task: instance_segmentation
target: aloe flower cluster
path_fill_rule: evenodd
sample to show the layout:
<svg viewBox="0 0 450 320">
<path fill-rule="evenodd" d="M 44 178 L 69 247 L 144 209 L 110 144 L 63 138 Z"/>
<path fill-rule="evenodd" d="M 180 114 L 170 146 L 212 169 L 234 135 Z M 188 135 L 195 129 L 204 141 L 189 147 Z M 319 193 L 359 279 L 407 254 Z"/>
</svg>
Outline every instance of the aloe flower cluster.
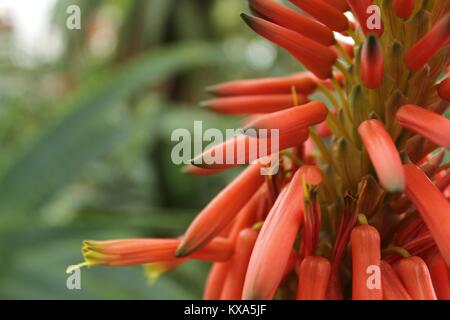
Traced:
<svg viewBox="0 0 450 320">
<path fill-rule="evenodd" d="M 83 249 L 84 265 L 126 266 L 145 264 L 152 270 L 167 271 L 193 258 L 213 262 L 204 291 L 204 299 L 390 299 L 450 299 L 450 180 L 449 163 L 444 161 L 450 142 L 450 120 L 445 117 L 450 99 L 449 59 L 450 53 L 450 0 L 289 0 L 295 6 L 289 7 L 273 0 L 248 0 L 251 14 L 240 15 L 246 24 L 258 34 L 288 51 L 307 71 L 274 78 L 238 80 L 207 88 L 216 97 L 203 104 L 212 111 L 230 115 L 247 115 L 243 124 L 244 129 L 278 129 L 280 143 L 276 155 L 281 166 L 276 174 L 265 176 L 260 173 L 263 163 L 246 155 L 248 166 L 200 212 L 184 234 L 177 239 L 130 239 L 106 241 L 85 241 Z M 237 161 L 207 164 L 195 160 L 185 171 L 195 175 L 208 175 L 239 165 Z M 242 135 L 215 146 L 197 156 L 197 160 L 212 154 L 218 154 L 243 142 L 248 147 L 257 136 Z M 342 41 L 338 34 L 353 39 L 351 43 Z"/>
</svg>

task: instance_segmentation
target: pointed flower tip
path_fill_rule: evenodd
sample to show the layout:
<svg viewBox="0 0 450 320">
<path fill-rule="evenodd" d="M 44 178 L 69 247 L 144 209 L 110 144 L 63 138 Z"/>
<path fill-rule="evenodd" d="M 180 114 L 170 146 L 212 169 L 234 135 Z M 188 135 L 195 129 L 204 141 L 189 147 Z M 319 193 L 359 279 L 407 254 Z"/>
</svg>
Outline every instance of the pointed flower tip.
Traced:
<svg viewBox="0 0 450 320">
<path fill-rule="evenodd" d="M 249 25 L 253 22 L 254 22 L 255 18 L 243 12 L 240 15 L 241 19 Z"/>
<path fill-rule="evenodd" d="M 180 247 L 178 247 L 175 253 L 175 257 L 179 258 L 187 255 L 194 250 L 190 250 L 182 244 Z"/>
</svg>

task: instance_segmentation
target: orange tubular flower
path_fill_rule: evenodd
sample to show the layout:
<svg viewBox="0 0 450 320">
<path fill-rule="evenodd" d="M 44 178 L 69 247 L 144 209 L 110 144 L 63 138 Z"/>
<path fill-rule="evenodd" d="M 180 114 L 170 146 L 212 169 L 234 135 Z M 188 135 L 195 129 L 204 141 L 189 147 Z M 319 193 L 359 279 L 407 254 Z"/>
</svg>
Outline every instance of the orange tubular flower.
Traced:
<svg viewBox="0 0 450 320">
<path fill-rule="evenodd" d="M 121 240 L 97 241 L 84 241 L 83 254 L 87 265 L 125 266 L 146 264 L 156 262 L 174 260 L 175 252 L 180 243 L 180 239 L 123 239 Z M 215 238 L 207 246 L 189 256 L 190 258 L 208 261 L 225 261 L 232 255 L 233 251 L 232 243 L 228 240 L 221 238 Z"/>
<path fill-rule="evenodd" d="M 308 95 L 315 91 L 317 87 L 317 82 L 315 77 L 309 72 L 303 72 L 301 73 L 293 74 L 288 76 L 259 79 L 238 80 L 213 86 L 207 88 L 207 91 L 219 96 L 236 96 L 257 95 L 261 95 L 265 96 L 270 95 L 276 95 L 289 94 L 292 102 L 292 87 L 295 87 L 296 92 L 300 94 Z M 286 105 L 293 105 L 291 103 Z"/>
<path fill-rule="evenodd" d="M 402 281 L 406 289 L 413 300 L 437 300 L 436 296 L 429 271 L 424 261 L 420 257 L 416 256 L 410 256 L 412 257 L 405 258 L 401 260 L 393 266 L 394 269 Z"/>
<path fill-rule="evenodd" d="M 396 115 L 397 120 L 401 126 L 418 134 L 436 144 L 450 150 L 450 120 L 445 117 L 428 110 L 419 106 L 413 105 L 405 105 L 400 108 Z"/>
<path fill-rule="evenodd" d="M 298 231 L 302 223 L 303 217 L 302 206 L 302 202 L 299 194 L 302 189 L 302 176 L 298 170 L 289 185 L 282 191 L 268 215 L 261 230 L 250 259 L 244 286 L 243 295 L 243 299 L 271 299 L 282 279 L 291 254 L 292 248 Z"/>
<path fill-rule="evenodd" d="M 249 4 L 250 8 L 254 14 L 279 25 L 297 32 L 308 38 L 327 46 L 333 45 L 336 42 L 332 31 L 326 26 L 300 14 L 272 0 L 249 0 Z"/>
<path fill-rule="evenodd" d="M 450 300 L 450 274 L 449 269 L 446 264 L 443 258 L 440 255 L 438 259 L 429 269 L 434 287 L 438 300 Z"/>
<path fill-rule="evenodd" d="M 265 179 L 260 173 L 260 165 L 252 165 L 239 175 L 236 179 L 208 204 L 192 223 L 186 232 L 177 250 L 176 254 L 178 257 L 185 256 L 204 246 L 206 243 L 219 234 L 222 229 L 226 227 L 239 211 L 259 188 Z"/>
<path fill-rule="evenodd" d="M 276 153 L 285 149 L 291 147 L 301 144 L 308 139 L 308 130 L 301 128 L 297 130 L 287 133 L 280 132 L 278 138 L 278 144 L 273 145 L 271 131 L 267 132 L 267 137 L 256 138 L 248 135 L 239 135 L 228 140 L 222 143 L 218 144 L 206 149 L 203 153 L 194 158 L 191 162 L 194 165 L 207 169 L 222 170 L 238 166 L 240 164 L 249 164 L 263 157 Z"/>
<path fill-rule="evenodd" d="M 279 129 L 280 135 L 292 133 L 292 132 L 304 129 L 322 122 L 326 119 L 328 112 L 327 107 L 322 102 L 314 101 L 304 105 L 273 113 L 257 118 L 254 122 L 248 123 L 245 129 L 255 129 L 257 133 L 259 129 Z"/>
<path fill-rule="evenodd" d="M 404 176 L 400 156 L 392 139 L 380 121 L 376 120 L 369 120 L 362 122 L 358 130 L 364 144 L 382 185 L 387 191 L 394 192 L 403 191 L 404 187 Z"/>
<path fill-rule="evenodd" d="M 450 243 L 449 239 L 450 231 L 450 204 L 439 190 L 419 168 L 412 164 L 406 164 L 404 169 L 406 180 L 406 188 L 405 192 L 421 215 L 432 235 L 439 249 L 442 256 L 445 260 L 448 266 L 450 266 Z"/>
<path fill-rule="evenodd" d="M 393 0 L 392 6 L 393 6 L 394 11 L 398 17 L 405 19 L 409 18 L 411 15 L 414 9 L 415 5 L 415 0 Z"/>
<path fill-rule="evenodd" d="M 349 27 L 348 20 L 341 10 L 339 10 L 333 6 L 324 1 L 320 0 L 289 0 L 298 7 L 306 12 L 331 29 L 339 32 L 346 31 Z"/>
<path fill-rule="evenodd" d="M 384 59 L 382 49 L 378 40 L 377 36 L 371 34 L 367 38 L 363 45 L 362 49 L 361 58 L 360 75 L 362 83 L 369 89 L 374 89 L 378 88 L 381 84 L 383 80 L 384 76 Z"/>
<path fill-rule="evenodd" d="M 224 300 L 238 300 L 242 297 L 242 293 L 245 277 L 247 271 L 248 265 L 253 248 L 258 236 L 257 232 L 251 229 L 244 229 L 239 234 L 235 247 L 235 252 L 232 259 L 230 261 L 229 271 L 222 290 L 221 299 Z"/>
<path fill-rule="evenodd" d="M 450 102 L 450 78 L 447 78 L 441 82 L 438 87 L 438 93 L 440 97 L 444 100 L 448 102 Z"/>
<path fill-rule="evenodd" d="M 203 300 L 219 300 L 221 296 L 222 291 L 229 268 L 229 262 L 218 262 L 213 265 L 208 275 L 203 295 Z"/>
<path fill-rule="evenodd" d="M 248 96 L 228 97 L 210 100 L 202 103 L 202 106 L 219 113 L 235 115 L 244 114 L 261 114 L 279 111 L 293 106 L 294 104 L 293 98 L 291 94 L 282 94 L 278 95 L 266 95 Z M 307 96 L 298 94 L 298 103 L 301 104 L 308 102 Z"/>
<path fill-rule="evenodd" d="M 367 8 L 372 5 L 372 0 L 347 0 L 347 2 L 351 8 L 357 19 L 362 29 L 367 36 L 370 33 L 375 33 L 380 38 L 384 32 L 384 26 L 380 16 L 376 17 L 373 15 L 376 14 Z M 375 21 L 370 21 L 373 19 L 380 19 L 380 26 L 376 25 Z M 372 24 L 374 25 L 372 28 Z"/>
<path fill-rule="evenodd" d="M 337 58 L 337 56 L 331 49 L 296 32 L 285 28 L 260 18 L 249 16 L 245 14 L 241 14 L 241 16 L 246 23 L 258 34 L 286 49 L 306 67 L 318 77 L 321 79 L 329 78 L 332 74 L 332 68 Z"/>
<path fill-rule="evenodd" d="M 297 293 L 297 300 L 325 300 L 331 268 L 329 261 L 324 258 L 316 256 L 308 256 L 301 263 L 298 272 L 299 279 Z"/>
<path fill-rule="evenodd" d="M 352 288 L 352 294 L 353 300 L 382 300 L 383 297 L 382 284 L 377 281 L 377 270 L 375 269 L 380 267 L 381 254 L 380 243 L 380 236 L 376 228 L 366 224 L 364 225 L 359 225 L 353 229 L 351 235 L 352 257 L 352 273 L 353 277 Z M 370 279 L 372 273 L 374 273 L 372 276 L 374 279 L 373 283 Z"/>
<path fill-rule="evenodd" d="M 408 68 L 413 71 L 417 71 L 427 64 L 442 48 L 448 44 L 450 35 L 450 13 L 449 13 L 444 17 L 424 36 L 412 47 L 406 52 L 405 57 L 405 62 Z"/>
<path fill-rule="evenodd" d="M 380 264 L 382 282 L 383 294 L 383 300 L 412 300 L 411 296 L 410 296 L 402 283 L 400 279 L 397 275 L 394 270 L 388 262 L 382 260 Z"/>
</svg>

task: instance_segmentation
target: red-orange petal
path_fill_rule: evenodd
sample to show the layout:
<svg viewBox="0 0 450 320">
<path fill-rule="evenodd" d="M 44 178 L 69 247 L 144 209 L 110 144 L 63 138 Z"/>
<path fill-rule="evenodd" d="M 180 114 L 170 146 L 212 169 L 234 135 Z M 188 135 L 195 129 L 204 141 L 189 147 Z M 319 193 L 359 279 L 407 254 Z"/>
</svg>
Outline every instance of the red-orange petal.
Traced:
<svg viewBox="0 0 450 320">
<path fill-rule="evenodd" d="M 261 95 L 292 94 L 292 87 L 295 87 L 296 93 L 308 95 L 315 91 L 317 87 L 317 82 L 315 77 L 310 72 L 302 72 L 286 76 L 257 79 L 238 80 L 212 86 L 207 88 L 207 91 L 219 96 L 238 96 Z"/>
<path fill-rule="evenodd" d="M 450 266 L 450 243 L 449 239 L 450 231 L 450 204 L 440 191 L 423 172 L 416 166 L 412 164 L 405 164 L 404 169 L 406 180 L 406 187 L 405 192 L 421 215 L 433 237 L 437 245 L 442 256 L 445 260 L 448 266 Z"/>
<path fill-rule="evenodd" d="M 180 239 L 118 239 L 120 240 L 98 241 L 84 241 L 83 254 L 86 261 L 90 264 L 97 264 L 111 266 L 124 266 L 139 265 L 164 261 L 170 261 L 175 259 L 175 252 L 180 243 Z M 233 246 L 230 240 L 222 238 L 216 238 L 203 248 L 189 256 L 189 258 L 210 261 L 223 261 L 228 260 L 233 252 Z"/>
<path fill-rule="evenodd" d="M 289 1 L 312 16 L 320 22 L 327 26 L 331 29 L 339 32 L 346 31 L 349 27 L 348 19 L 346 17 L 342 12 L 332 5 L 324 1 L 320 0 L 291 0 Z"/>
<path fill-rule="evenodd" d="M 297 234 L 303 220 L 302 204 L 301 197 L 302 188 L 301 173 L 297 171 L 289 185 L 281 192 L 265 221 L 255 245 L 250 261 L 245 281 L 243 293 L 243 299 L 271 299 L 273 296 L 284 275 L 284 271 L 288 263 Z"/>
<path fill-rule="evenodd" d="M 450 31 L 450 14 L 448 14 L 440 20 L 439 20 L 437 24 L 426 34 L 413 46 L 405 52 L 405 62 L 407 66 L 410 70 L 415 71 L 420 69 L 424 66 L 445 46 L 449 43 Z"/>
<path fill-rule="evenodd" d="M 358 131 L 361 138 L 379 178 L 381 185 L 387 190 L 391 192 L 396 192 L 403 191 L 404 187 L 404 176 L 400 156 L 391 137 L 379 120 L 365 120 L 359 127 Z"/>
<path fill-rule="evenodd" d="M 332 31 L 326 26 L 314 20 L 300 14 L 272 0 L 249 0 L 249 4 L 250 8 L 254 14 L 286 28 L 297 32 L 308 38 L 327 46 L 333 45 L 336 42 Z"/>
<path fill-rule="evenodd" d="M 415 5 L 415 0 L 393 0 L 392 6 L 394 11 L 397 16 L 401 18 L 406 19 L 410 17 L 414 9 Z"/>
<path fill-rule="evenodd" d="M 361 57 L 360 74 L 361 80 L 364 85 L 365 86 L 370 89 L 375 89 L 381 86 L 384 76 L 384 62 L 383 51 L 376 35 L 370 34 L 365 41 L 362 47 Z"/>
<path fill-rule="evenodd" d="M 292 94 L 278 94 L 276 95 L 257 95 L 247 96 L 227 97 L 215 99 L 203 102 L 201 105 L 214 111 L 220 113 L 233 115 L 248 114 L 262 114 L 274 112 L 289 108 L 295 105 Z M 308 102 L 307 96 L 298 93 L 298 103 L 301 104 Z"/>
<path fill-rule="evenodd" d="M 241 14 L 241 16 L 246 23 L 258 34 L 286 49 L 308 69 L 318 77 L 322 79 L 330 78 L 332 74 L 332 68 L 337 58 L 337 55 L 330 48 L 308 38 L 296 32 L 280 26 L 260 18 L 249 16 L 245 14 Z"/>
<path fill-rule="evenodd" d="M 249 201 L 253 194 L 257 191 L 264 181 L 264 176 L 262 176 L 260 171 L 261 167 L 258 165 L 252 165 L 245 170 L 230 184 L 224 189 L 203 209 L 192 223 L 184 235 L 176 253 L 177 256 L 185 256 L 193 252 L 202 247 L 221 232 L 233 219 L 244 205 Z"/>
<path fill-rule="evenodd" d="M 314 101 L 303 105 L 259 117 L 252 122 L 247 124 L 246 129 L 253 129 L 257 130 L 262 129 L 279 129 L 280 135 L 287 134 L 301 130 L 320 123 L 326 119 L 328 113 L 328 109 L 321 101 Z"/>
<path fill-rule="evenodd" d="M 298 128 L 287 133 L 277 132 L 274 135 L 269 129 L 258 134 L 266 133 L 266 137 L 256 137 L 242 134 L 234 137 L 224 142 L 208 148 L 202 153 L 191 160 L 192 164 L 206 169 L 223 170 L 235 167 L 241 164 L 250 164 L 257 160 L 270 155 L 275 154 L 285 149 L 301 144 L 308 139 L 309 131 L 303 128 Z M 252 134 L 256 132 L 254 130 Z"/>
<path fill-rule="evenodd" d="M 404 105 L 399 110 L 396 115 L 397 120 L 401 126 L 416 133 L 434 143 L 445 148 L 450 150 L 450 120 L 445 117 L 426 109 L 416 105 Z"/>
</svg>

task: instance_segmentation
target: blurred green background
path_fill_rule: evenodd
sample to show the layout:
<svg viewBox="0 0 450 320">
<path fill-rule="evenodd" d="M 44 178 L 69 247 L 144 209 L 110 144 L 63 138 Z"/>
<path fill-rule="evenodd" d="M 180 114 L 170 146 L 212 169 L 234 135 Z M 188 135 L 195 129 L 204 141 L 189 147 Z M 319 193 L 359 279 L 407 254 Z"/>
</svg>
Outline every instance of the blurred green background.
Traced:
<svg viewBox="0 0 450 320">
<path fill-rule="evenodd" d="M 172 131 L 177 128 L 193 129 L 193 120 L 202 120 L 204 128 L 238 128 L 240 119 L 215 115 L 198 107 L 198 102 L 208 97 L 203 88 L 208 85 L 232 79 L 284 74 L 299 69 L 298 64 L 286 54 L 253 34 L 240 20 L 239 13 L 247 10 L 245 0 L 56 0 L 52 2 L 50 25 L 59 38 L 59 48 L 50 57 L 28 54 L 14 48 L 14 34 L 16 26 L 3 15 L 0 19 L 0 298 L 17 299 L 179 299 L 200 298 L 203 284 L 209 267 L 207 263 L 191 262 L 161 277 L 155 285 L 148 285 L 141 267 L 115 268 L 97 267 L 81 270 L 81 290 L 66 289 L 66 266 L 83 261 L 80 251 L 83 238 L 100 240 L 135 237 L 170 237 L 180 235 L 195 215 L 237 172 L 231 171 L 208 177 L 190 177 L 181 173 L 181 167 L 173 164 L 169 156 L 174 143 L 170 139 Z M 77 4 L 81 10 L 81 30 L 66 29 L 67 6 Z M 41 0 L 16 0 L 20 2 L 37 2 Z M 46 49 L 46 43 L 34 43 Z"/>
</svg>

